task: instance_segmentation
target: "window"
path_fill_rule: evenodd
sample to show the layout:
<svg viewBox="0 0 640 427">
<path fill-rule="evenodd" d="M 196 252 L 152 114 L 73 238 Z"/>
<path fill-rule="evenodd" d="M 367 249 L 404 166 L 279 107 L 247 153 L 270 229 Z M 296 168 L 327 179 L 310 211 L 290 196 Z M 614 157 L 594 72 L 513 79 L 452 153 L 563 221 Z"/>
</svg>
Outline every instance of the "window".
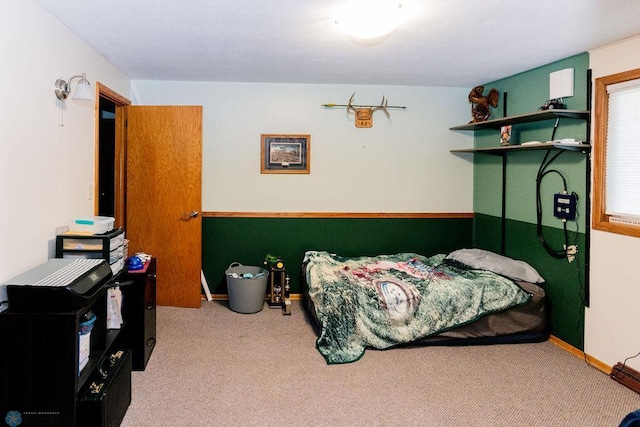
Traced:
<svg viewBox="0 0 640 427">
<path fill-rule="evenodd" d="M 594 167 L 594 196 L 593 229 L 640 237 L 640 69 L 637 69 L 596 79 L 595 86 L 596 95 L 595 114 Z"/>
</svg>

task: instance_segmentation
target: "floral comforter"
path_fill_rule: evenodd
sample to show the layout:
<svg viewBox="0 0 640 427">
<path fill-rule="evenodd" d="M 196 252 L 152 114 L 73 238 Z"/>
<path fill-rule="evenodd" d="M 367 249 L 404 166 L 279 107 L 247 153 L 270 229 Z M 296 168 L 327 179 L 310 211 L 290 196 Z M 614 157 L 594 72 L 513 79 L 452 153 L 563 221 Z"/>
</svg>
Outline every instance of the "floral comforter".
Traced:
<svg viewBox="0 0 640 427">
<path fill-rule="evenodd" d="M 406 343 L 474 321 L 484 315 L 502 311 L 514 306 L 526 304 L 531 296 L 511 280 L 486 270 L 474 270 L 454 261 L 446 260 L 443 254 L 426 257 L 416 254 L 408 253 L 370 257 L 346 258 L 320 251 L 310 251 L 305 254 L 306 274 L 310 297 L 315 307 L 317 320 L 322 330 L 316 344 L 319 351 L 329 364 L 347 363 L 356 361 L 363 356 L 366 347 L 383 349 L 402 343 Z"/>
</svg>

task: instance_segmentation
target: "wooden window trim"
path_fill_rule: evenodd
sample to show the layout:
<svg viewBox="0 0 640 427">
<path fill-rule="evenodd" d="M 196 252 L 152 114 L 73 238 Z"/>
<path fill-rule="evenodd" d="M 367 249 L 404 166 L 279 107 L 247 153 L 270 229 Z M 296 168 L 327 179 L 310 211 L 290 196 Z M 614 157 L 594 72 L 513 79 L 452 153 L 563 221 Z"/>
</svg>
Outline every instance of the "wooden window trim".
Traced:
<svg viewBox="0 0 640 427">
<path fill-rule="evenodd" d="M 593 206 L 592 229 L 636 237 L 640 237 L 640 226 L 622 224 L 610 221 L 610 216 L 605 213 L 605 164 L 606 153 L 609 98 L 607 92 L 607 86 L 635 79 L 640 79 L 640 68 L 595 79 L 595 129 L 593 149 L 594 162 L 593 167 L 594 172 L 593 187 Z"/>
</svg>

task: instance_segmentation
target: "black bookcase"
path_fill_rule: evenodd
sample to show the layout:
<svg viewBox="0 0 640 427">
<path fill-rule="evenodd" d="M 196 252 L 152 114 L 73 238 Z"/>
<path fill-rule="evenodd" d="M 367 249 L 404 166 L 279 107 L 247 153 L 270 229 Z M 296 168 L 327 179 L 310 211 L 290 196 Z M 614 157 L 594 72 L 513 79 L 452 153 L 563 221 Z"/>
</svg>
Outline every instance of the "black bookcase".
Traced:
<svg viewBox="0 0 640 427">
<path fill-rule="evenodd" d="M 79 396 L 91 386 L 90 379 L 103 369 L 105 363 L 118 348 L 128 354 L 126 347 L 126 322 L 122 329 L 112 330 L 106 329 L 106 298 L 107 292 L 106 287 L 83 306 L 74 310 L 56 311 L 54 307 L 48 312 L 25 312 L 8 309 L 0 314 L 0 338 L 3 344 L 0 353 L 0 418 L 10 425 L 10 420 L 21 421 L 16 425 L 45 426 L 101 425 L 99 421 L 83 420 L 78 419 L 80 401 Z M 79 348 L 80 342 L 79 325 L 83 317 L 90 310 L 97 316 L 90 337 L 90 356 L 87 364 L 79 373 Z M 122 389 L 117 393 L 131 393 L 131 372 L 125 364 L 123 369 L 113 375 L 119 378 Z M 122 419 L 131 399 L 119 403 L 120 408 L 110 408 L 110 419 Z"/>
</svg>

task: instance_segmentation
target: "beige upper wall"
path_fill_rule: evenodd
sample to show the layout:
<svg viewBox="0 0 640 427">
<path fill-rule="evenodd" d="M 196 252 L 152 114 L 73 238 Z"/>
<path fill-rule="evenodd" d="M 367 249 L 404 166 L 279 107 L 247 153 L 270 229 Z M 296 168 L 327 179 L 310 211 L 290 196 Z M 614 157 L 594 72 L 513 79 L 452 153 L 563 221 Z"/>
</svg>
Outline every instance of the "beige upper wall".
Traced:
<svg viewBox="0 0 640 427">
<path fill-rule="evenodd" d="M 66 100 L 64 107 L 55 96 L 53 89 L 55 80 L 85 72 L 93 85 L 98 81 L 125 95 L 129 93 L 129 79 L 90 48 L 32 0 L 5 0 L 0 20 L 0 78 L 3 83 L 0 115 L 0 223 L 4 224 L 0 248 L 0 283 L 47 260 L 52 254 L 56 227 L 67 224 L 71 218 L 92 214 L 94 201 L 89 199 L 89 191 L 94 181 L 94 129 L 95 115 L 93 107 Z"/>
<path fill-rule="evenodd" d="M 637 269 L 638 259 L 640 252 L 640 239 L 599 231 L 591 231 L 590 299 L 591 303 L 585 314 L 585 352 L 611 366 L 627 358 L 640 352 L 640 311 L 637 306 L 640 299 L 640 276 Z M 600 77 L 632 69 L 640 68 L 640 36 L 596 49 L 590 52 L 590 65 L 594 79 Z M 628 360 L 628 365 L 640 371 L 640 358 Z"/>
<path fill-rule="evenodd" d="M 133 99 L 144 105 L 203 105 L 203 211 L 278 212 L 472 212 L 472 155 L 455 156 L 448 151 L 453 148 L 472 147 L 472 134 L 448 131 L 449 127 L 471 120 L 466 88 L 334 85 L 132 81 Z M 311 173 L 307 175 L 260 174 L 260 138 L 260 134 L 311 134 Z M 344 109 L 325 109 L 320 104 L 330 103 L 345 104 L 353 92 L 358 104 L 378 104 L 384 94 L 391 105 L 407 106 L 406 110 L 390 110 L 390 119 L 381 111 L 374 112 L 372 129 L 356 128 Z"/>
</svg>

